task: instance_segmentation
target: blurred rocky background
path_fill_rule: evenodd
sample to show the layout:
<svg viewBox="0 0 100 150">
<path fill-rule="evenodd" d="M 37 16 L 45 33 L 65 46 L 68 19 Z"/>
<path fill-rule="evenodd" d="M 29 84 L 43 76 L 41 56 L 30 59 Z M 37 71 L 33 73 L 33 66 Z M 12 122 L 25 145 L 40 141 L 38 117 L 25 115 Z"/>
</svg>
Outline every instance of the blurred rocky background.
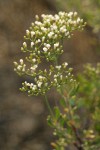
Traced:
<svg viewBox="0 0 100 150">
<path fill-rule="evenodd" d="M 21 86 L 21 82 L 24 81 L 24 77 L 19 77 L 13 70 L 14 66 L 13 65 L 13 61 L 17 60 L 23 56 L 20 50 L 23 41 L 23 37 L 26 29 L 28 29 L 32 21 L 34 21 L 34 17 L 36 14 L 40 15 L 43 13 L 47 14 L 48 12 L 53 14 L 58 12 L 59 9 L 69 11 L 65 6 L 67 6 L 67 1 L 59 1 L 63 4 L 64 2 L 64 7 L 60 5 L 60 7 L 58 1 L 48 0 L 0 0 L 0 150 L 47 150 L 52 149 L 49 142 L 53 140 L 52 133 L 51 129 L 47 126 L 46 117 L 48 112 L 43 100 L 43 97 L 29 97 L 24 92 L 24 94 L 19 91 L 19 89 Z M 73 37 L 73 38 L 65 42 L 64 43 L 64 48 L 65 52 L 63 56 L 61 57 L 60 61 L 68 61 L 69 65 L 73 67 L 76 73 L 82 70 L 83 64 L 90 62 L 95 65 L 100 59 L 100 31 L 93 32 L 93 27 L 91 24 L 87 25 L 87 26 L 83 32 L 76 32 Z M 54 96 L 52 91 L 49 95 L 51 105 L 56 98 L 56 95 Z"/>
</svg>

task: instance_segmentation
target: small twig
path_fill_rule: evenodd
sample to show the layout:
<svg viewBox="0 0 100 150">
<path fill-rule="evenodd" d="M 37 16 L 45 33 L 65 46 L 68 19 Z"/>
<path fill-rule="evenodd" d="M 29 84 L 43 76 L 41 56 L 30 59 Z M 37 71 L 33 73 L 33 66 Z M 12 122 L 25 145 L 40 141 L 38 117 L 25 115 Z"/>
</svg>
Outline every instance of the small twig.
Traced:
<svg viewBox="0 0 100 150">
<path fill-rule="evenodd" d="M 72 124 L 72 128 L 73 130 L 75 135 L 78 142 L 74 143 L 74 146 L 79 150 L 84 150 L 82 146 L 83 142 L 80 137 L 78 133 L 77 128 L 73 125 Z"/>
<path fill-rule="evenodd" d="M 45 96 L 45 101 L 49 111 L 52 116 L 53 116 L 53 113 L 49 103 L 46 95 Z"/>
</svg>

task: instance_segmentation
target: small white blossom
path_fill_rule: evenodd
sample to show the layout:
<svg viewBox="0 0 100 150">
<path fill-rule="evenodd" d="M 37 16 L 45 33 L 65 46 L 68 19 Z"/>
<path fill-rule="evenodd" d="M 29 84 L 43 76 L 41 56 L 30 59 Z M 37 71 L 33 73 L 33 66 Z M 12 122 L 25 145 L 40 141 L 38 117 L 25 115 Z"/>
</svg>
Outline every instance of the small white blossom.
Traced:
<svg viewBox="0 0 100 150">
<path fill-rule="evenodd" d="M 63 25 L 60 29 L 60 33 L 61 32 L 63 33 L 67 31 L 66 27 L 64 26 Z"/>
<path fill-rule="evenodd" d="M 61 12 L 60 10 L 59 14 L 60 16 L 64 16 L 65 12 Z"/>
<path fill-rule="evenodd" d="M 48 18 L 47 20 L 46 18 L 46 23 L 50 23 L 51 19 L 52 18 Z"/>
<path fill-rule="evenodd" d="M 34 26 L 34 23 L 32 21 L 31 25 Z"/>
<path fill-rule="evenodd" d="M 61 81 L 63 78 L 63 76 L 61 74 L 60 77 Z"/>
<path fill-rule="evenodd" d="M 56 76 L 58 75 L 54 75 L 54 78 L 58 77 Z"/>
<path fill-rule="evenodd" d="M 31 83 L 30 85 L 31 89 L 33 87 L 33 83 Z"/>
<path fill-rule="evenodd" d="M 51 39 L 54 34 L 54 32 L 50 32 L 48 35 L 49 39 L 50 37 Z"/>
<path fill-rule="evenodd" d="M 44 18 L 47 16 L 44 14 L 42 14 L 41 17 Z"/>
<path fill-rule="evenodd" d="M 45 32 L 47 31 L 47 29 L 43 27 L 41 27 L 41 30 Z"/>
<path fill-rule="evenodd" d="M 44 52 L 47 52 L 48 50 L 45 46 L 43 49 Z"/>
<path fill-rule="evenodd" d="M 45 36 L 43 36 L 42 39 L 43 42 L 45 40 Z"/>
<path fill-rule="evenodd" d="M 23 47 L 27 47 L 27 46 L 26 42 L 23 42 Z"/>
<path fill-rule="evenodd" d="M 68 76 L 64 76 L 66 77 L 67 80 L 68 78 Z"/>
<path fill-rule="evenodd" d="M 39 65 L 35 65 L 30 68 L 32 72 L 35 71 L 38 66 Z"/>
<path fill-rule="evenodd" d="M 55 49 L 59 46 L 59 42 L 54 44 L 54 49 Z"/>
<path fill-rule="evenodd" d="M 37 15 L 35 17 L 37 21 L 39 18 L 39 16 Z"/>
<path fill-rule="evenodd" d="M 27 84 L 27 81 L 23 82 L 26 84 Z"/>
<path fill-rule="evenodd" d="M 55 16 L 55 20 L 59 20 L 59 15 L 56 14 Z"/>
<path fill-rule="evenodd" d="M 72 23 L 72 19 L 69 19 L 67 22 L 67 24 L 71 24 Z"/>
<path fill-rule="evenodd" d="M 76 17 L 77 16 L 77 12 L 74 12 L 74 16 Z"/>
<path fill-rule="evenodd" d="M 31 36 L 32 38 L 35 34 L 35 32 L 33 31 L 31 31 Z"/>
<path fill-rule="evenodd" d="M 46 44 L 46 46 L 48 49 L 52 46 L 50 44 Z"/>
<path fill-rule="evenodd" d="M 38 85 L 39 88 L 41 88 L 42 82 L 39 82 Z"/>
<path fill-rule="evenodd" d="M 74 81 L 72 80 L 74 79 L 70 79 L 70 82 Z"/>
<path fill-rule="evenodd" d="M 35 64 L 36 60 L 34 57 L 32 60 Z"/>
<path fill-rule="evenodd" d="M 30 86 L 30 83 L 27 83 L 27 86 Z"/>
<path fill-rule="evenodd" d="M 31 42 L 31 48 L 33 48 L 34 44 L 34 42 Z"/>
<path fill-rule="evenodd" d="M 40 75 L 39 78 L 39 79 L 43 79 L 44 77 Z"/>
<path fill-rule="evenodd" d="M 60 70 L 61 68 L 61 64 L 60 66 L 56 66 L 56 69 Z"/>
<path fill-rule="evenodd" d="M 52 72 L 50 70 L 49 74 L 51 77 Z"/>
<path fill-rule="evenodd" d="M 57 25 L 52 25 L 52 29 L 55 30 L 57 30 Z"/>
<path fill-rule="evenodd" d="M 65 69 L 68 65 L 68 63 L 66 62 L 63 64 L 64 66 Z"/>
<path fill-rule="evenodd" d="M 35 85 L 33 85 L 32 89 L 34 92 L 37 88 L 37 86 Z"/>
<path fill-rule="evenodd" d="M 14 69 L 15 73 L 17 70 L 15 67 Z"/>
<path fill-rule="evenodd" d="M 19 72 L 22 68 L 22 66 L 20 65 L 19 66 L 18 64 L 17 69 Z"/>
<path fill-rule="evenodd" d="M 69 76 L 72 74 L 69 72 L 68 75 Z"/>
<path fill-rule="evenodd" d="M 42 41 L 39 39 L 36 41 L 39 43 Z"/>
<path fill-rule="evenodd" d="M 21 51 L 25 50 L 23 49 L 25 48 L 21 47 Z"/>
<path fill-rule="evenodd" d="M 54 37 L 55 40 L 57 38 L 57 34 L 55 34 Z"/>
<path fill-rule="evenodd" d="M 73 12 L 69 12 L 68 14 L 68 18 L 69 16 L 71 18 L 73 14 Z"/>
<path fill-rule="evenodd" d="M 17 66 L 19 64 L 16 62 L 14 62 L 14 65 Z"/>
<path fill-rule="evenodd" d="M 57 79 L 56 78 L 54 79 L 55 83 L 57 83 Z"/>
<path fill-rule="evenodd" d="M 40 50 L 38 50 L 38 54 L 40 55 Z"/>
<path fill-rule="evenodd" d="M 45 19 L 49 20 L 47 19 L 52 20 L 53 18 L 53 16 L 51 15 L 47 15 L 47 18 Z"/>
<path fill-rule="evenodd" d="M 45 84 L 46 88 L 48 85 L 47 81 Z"/>
<path fill-rule="evenodd" d="M 68 36 L 69 35 L 69 31 L 65 33 L 65 36 Z"/>
<path fill-rule="evenodd" d="M 81 20 L 78 16 L 77 21 L 78 24 Z"/>
<path fill-rule="evenodd" d="M 20 64 L 23 65 L 23 59 L 20 59 Z"/>
<path fill-rule="evenodd" d="M 26 35 L 29 35 L 30 32 L 28 31 L 30 30 L 26 30 Z"/>
<path fill-rule="evenodd" d="M 41 26 L 43 24 L 39 21 L 35 21 L 35 24 L 39 26 Z"/>
</svg>

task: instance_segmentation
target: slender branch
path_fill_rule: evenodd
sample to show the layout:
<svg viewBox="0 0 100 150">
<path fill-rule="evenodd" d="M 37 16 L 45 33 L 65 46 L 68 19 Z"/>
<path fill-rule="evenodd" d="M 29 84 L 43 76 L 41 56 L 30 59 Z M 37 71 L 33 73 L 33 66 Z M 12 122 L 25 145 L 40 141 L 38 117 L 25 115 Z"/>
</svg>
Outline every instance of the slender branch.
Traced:
<svg viewBox="0 0 100 150">
<path fill-rule="evenodd" d="M 78 150 L 84 150 L 82 146 L 83 142 L 80 137 L 76 127 L 72 124 L 71 124 L 73 132 L 74 132 L 77 142 L 74 143 L 74 145 L 77 149 Z M 67 103 L 69 110 L 70 119 L 73 120 L 73 116 L 72 111 L 71 113 L 72 108 L 69 102 L 69 96 L 67 96 L 67 101 L 65 95 L 64 98 Z"/>
<path fill-rule="evenodd" d="M 74 145 L 78 150 L 84 150 L 82 146 L 83 142 L 78 133 L 77 128 L 73 125 L 71 125 L 75 135 L 78 142 L 79 143 L 75 142 L 77 143 L 74 143 Z"/>
<path fill-rule="evenodd" d="M 45 101 L 49 111 L 52 116 L 53 116 L 53 112 L 51 108 L 46 95 L 45 96 Z"/>
</svg>

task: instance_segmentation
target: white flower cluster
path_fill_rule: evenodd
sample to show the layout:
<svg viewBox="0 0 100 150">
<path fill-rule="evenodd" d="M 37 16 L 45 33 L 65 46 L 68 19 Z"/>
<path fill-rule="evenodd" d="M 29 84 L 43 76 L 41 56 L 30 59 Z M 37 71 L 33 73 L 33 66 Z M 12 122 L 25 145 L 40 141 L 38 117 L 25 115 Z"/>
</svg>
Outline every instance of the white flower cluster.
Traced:
<svg viewBox="0 0 100 150">
<path fill-rule="evenodd" d="M 25 70 L 26 66 L 26 63 L 25 65 L 23 59 L 20 59 L 19 61 L 19 65 L 17 62 L 14 62 L 15 67 L 14 70 L 15 71 L 19 74 L 21 73 L 21 75 L 25 73 L 26 69 Z"/>
<path fill-rule="evenodd" d="M 72 68 L 67 69 L 69 68 L 67 68 L 68 64 L 66 61 L 65 63 L 61 64 L 63 65 L 55 66 L 55 67 L 54 71 L 55 69 L 54 74 L 54 80 L 53 78 L 54 82 L 53 80 L 53 86 L 57 86 L 55 87 L 59 88 L 63 85 L 65 85 L 69 82 L 73 82 L 71 81 L 76 82 L 73 78 L 73 75 L 71 74 L 72 70 Z"/>
<path fill-rule="evenodd" d="M 27 91 L 28 93 L 28 95 L 33 95 L 44 94 L 50 89 L 50 85 L 48 85 L 48 82 L 47 77 L 45 77 L 41 75 L 39 75 L 38 78 L 36 77 L 35 76 L 34 83 L 28 83 L 26 80 L 23 84 L 22 82 L 23 87 L 20 89 L 23 91 Z"/>
<path fill-rule="evenodd" d="M 34 73 L 35 71 L 34 78 L 34 79 L 32 83 L 30 83 L 26 81 L 23 84 L 22 82 L 23 87 L 21 89 L 20 87 L 21 91 L 27 91 L 28 93 L 28 95 L 35 95 L 44 94 L 49 90 L 50 90 L 51 87 L 56 87 L 58 89 L 63 85 L 68 84 L 66 83 L 71 82 L 73 81 L 74 83 L 73 75 L 71 73 L 72 69 L 71 68 L 67 69 L 68 63 L 66 62 L 61 65 L 57 66 L 53 67 L 55 66 L 50 65 L 50 68 L 48 72 L 46 69 L 44 71 L 40 70 L 37 74 L 35 68 L 34 69 L 30 68 Z M 31 77 L 32 73 L 30 74 L 27 70 L 25 73 L 26 75 L 30 75 Z"/>
<path fill-rule="evenodd" d="M 73 31 L 79 29 L 83 29 L 83 28 L 85 24 L 83 23 L 83 19 L 80 19 L 77 14 L 77 12 L 68 12 L 70 13 L 62 12 L 57 13 L 59 14 L 51 15 L 46 15 L 42 14 L 40 19 L 36 14 L 36 21 L 33 23 L 32 24 L 29 30 L 26 30 L 26 34 L 25 39 L 30 41 L 30 45 L 29 45 L 25 42 L 23 43 L 23 47 L 20 49 L 25 52 L 29 51 L 32 52 L 34 51 L 34 55 L 38 55 L 43 57 L 43 56 L 49 61 L 53 60 L 54 62 L 55 57 L 56 57 L 62 53 L 63 53 L 62 46 L 59 46 L 63 38 L 68 37 L 66 38 L 70 38 Z M 42 21 L 41 19 L 42 17 Z"/>
<path fill-rule="evenodd" d="M 65 37 L 70 38 L 72 33 L 74 30 L 83 29 L 84 25 L 83 20 L 78 17 L 77 12 L 68 12 L 70 13 L 62 12 L 57 13 L 59 14 L 51 15 L 46 15 L 42 14 L 40 19 L 36 14 L 36 20 L 35 22 L 31 24 L 30 30 L 26 30 L 26 35 L 24 36 L 25 40 L 21 49 L 24 52 L 29 52 L 29 56 L 25 58 L 27 60 L 20 59 L 19 63 L 15 62 L 14 61 L 15 67 L 15 71 L 20 75 L 24 75 L 24 74 L 32 77 L 33 79 L 33 83 L 28 83 L 26 80 L 23 84 L 23 87 L 20 89 L 23 91 L 28 91 L 28 94 L 31 95 L 45 94 L 52 86 L 56 86 L 58 89 L 62 85 L 67 84 L 68 81 L 72 82 L 73 81 L 74 82 L 73 78 L 71 74 L 71 69 L 66 68 L 68 64 L 66 62 L 61 65 L 55 66 L 51 65 L 49 71 L 45 70 L 39 70 L 39 65 L 42 61 L 44 59 L 49 62 L 51 61 L 56 62 L 59 55 L 61 55 L 63 52 L 62 42 Z M 24 63 L 26 60 L 26 64 Z M 27 63 L 27 68 L 26 66 Z"/>
</svg>

